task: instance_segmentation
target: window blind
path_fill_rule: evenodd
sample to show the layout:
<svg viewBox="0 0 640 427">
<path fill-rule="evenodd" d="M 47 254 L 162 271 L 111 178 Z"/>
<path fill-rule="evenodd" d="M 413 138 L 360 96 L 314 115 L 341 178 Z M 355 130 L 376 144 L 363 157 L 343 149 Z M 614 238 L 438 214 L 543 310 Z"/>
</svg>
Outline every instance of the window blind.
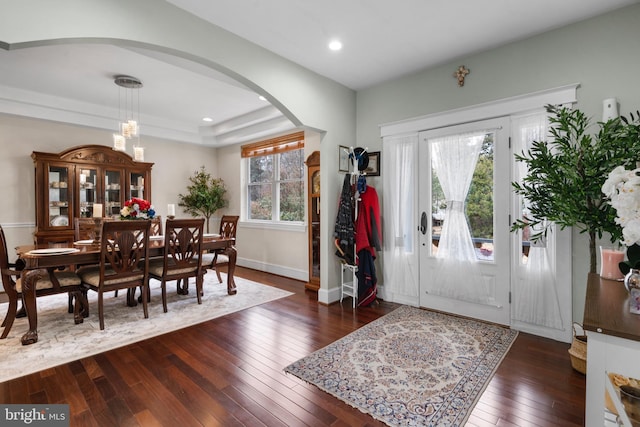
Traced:
<svg viewBox="0 0 640 427">
<path fill-rule="evenodd" d="M 245 158 L 261 156 L 278 153 L 304 148 L 304 131 L 294 133 L 241 146 L 241 157 Z"/>
</svg>

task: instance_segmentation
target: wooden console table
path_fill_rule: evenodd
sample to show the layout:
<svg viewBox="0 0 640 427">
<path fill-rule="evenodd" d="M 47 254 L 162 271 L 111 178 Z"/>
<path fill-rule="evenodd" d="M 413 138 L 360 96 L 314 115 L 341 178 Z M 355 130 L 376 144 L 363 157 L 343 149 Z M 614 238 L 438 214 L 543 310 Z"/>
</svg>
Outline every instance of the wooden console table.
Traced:
<svg viewBox="0 0 640 427">
<path fill-rule="evenodd" d="M 583 327 L 587 335 L 587 374 L 585 427 L 591 427 L 609 425 L 615 425 L 605 418 L 605 390 L 609 381 L 608 376 L 610 372 L 633 378 L 640 379 L 640 315 L 629 313 L 629 295 L 622 282 L 602 279 L 596 274 L 590 274 L 588 278 Z M 617 396 L 613 400 L 625 426 L 632 427 Z"/>
</svg>

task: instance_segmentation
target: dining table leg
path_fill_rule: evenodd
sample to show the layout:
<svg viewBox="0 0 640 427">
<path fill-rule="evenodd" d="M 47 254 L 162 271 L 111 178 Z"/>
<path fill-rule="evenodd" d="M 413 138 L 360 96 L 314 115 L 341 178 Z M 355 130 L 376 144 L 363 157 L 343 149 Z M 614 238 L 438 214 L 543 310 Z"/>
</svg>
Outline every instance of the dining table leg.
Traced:
<svg viewBox="0 0 640 427">
<path fill-rule="evenodd" d="M 234 273 L 236 264 L 237 252 L 236 247 L 232 245 L 225 248 L 225 253 L 229 259 L 227 275 L 227 279 L 228 295 L 236 295 L 237 291 L 236 285 L 234 279 Z"/>
<path fill-rule="evenodd" d="M 36 285 L 38 280 L 40 280 L 49 274 L 46 269 L 35 269 L 33 270 L 23 270 L 21 274 L 22 287 L 23 303 L 27 314 L 29 329 L 21 338 L 22 345 L 29 345 L 38 342 L 37 325 L 36 287 Z"/>
</svg>

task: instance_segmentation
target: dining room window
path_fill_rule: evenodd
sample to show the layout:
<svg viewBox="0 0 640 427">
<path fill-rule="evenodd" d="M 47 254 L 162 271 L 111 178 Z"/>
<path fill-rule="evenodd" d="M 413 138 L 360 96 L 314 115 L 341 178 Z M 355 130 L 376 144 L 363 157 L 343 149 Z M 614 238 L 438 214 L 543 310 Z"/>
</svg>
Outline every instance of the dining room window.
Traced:
<svg viewBox="0 0 640 427">
<path fill-rule="evenodd" d="M 278 222 L 303 222 L 305 217 L 304 176 L 304 132 L 298 132 L 293 134 L 242 146 L 242 156 L 248 162 L 246 184 L 247 209 L 246 216 L 247 220 Z"/>
</svg>

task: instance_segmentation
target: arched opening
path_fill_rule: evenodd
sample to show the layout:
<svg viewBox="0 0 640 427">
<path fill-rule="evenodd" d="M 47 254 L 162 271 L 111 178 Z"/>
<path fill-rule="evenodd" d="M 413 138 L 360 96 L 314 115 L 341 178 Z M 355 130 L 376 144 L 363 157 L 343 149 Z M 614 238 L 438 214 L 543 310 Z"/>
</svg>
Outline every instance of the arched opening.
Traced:
<svg viewBox="0 0 640 427">
<path fill-rule="evenodd" d="M 299 128 L 303 126 L 289 109 L 258 85 L 221 64 L 185 52 L 156 45 L 128 40 L 93 38 L 75 39 L 55 39 L 9 45 L 0 52 L 5 97 L 0 104 L 0 112 L 105 129 L 114 129 L 118 119 L 119 93 L 112 80 L 116 74 L 134 75 L 144 83 L 140 93 L 141 134 L 215 147 L 250 141 Z"/>
</svg>

